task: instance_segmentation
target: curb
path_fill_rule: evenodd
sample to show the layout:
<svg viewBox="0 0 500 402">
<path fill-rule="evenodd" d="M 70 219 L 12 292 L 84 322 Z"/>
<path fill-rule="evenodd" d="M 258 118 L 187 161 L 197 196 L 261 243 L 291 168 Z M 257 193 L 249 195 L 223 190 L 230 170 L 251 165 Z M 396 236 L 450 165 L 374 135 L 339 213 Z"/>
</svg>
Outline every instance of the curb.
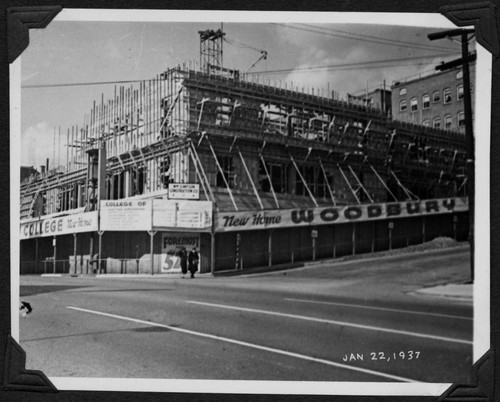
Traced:
<svg viewBox="0 0 500 402">
<path fill-rule="evenodd" d="M 433 286 L 434 287 L 423 288 L 407 293 L 409 294 L 419 296 L 427 296 L 454 299 L 473 302 L 473 284 L 456 284 L 450 283 L 452 284 Z M 451 292 L 449 286 L 455 286 L 457 285 L 461 285 L 462 287 L 457 293 L 457 289 Z"/>
<path fill-rule="evenodd" d="M 469 246 L 465 244 L 459 244 L 454 246 L 423 250 L 405 250 L 405 248 L 397 249 L 393 249 L 392 252 L 384 251 L 373 253 L 369 253 L 352 255 L 348 255 L 336 258 L 324 259 L 313 261 L 308 261 L 303 264 L 305 267 L 322 265 L 323 264 L 356 262 L 361 260 L 365 261 L 376 260 L 383 258 L 391 258 L 402 257 L 418 253 L 420 254 L 425 253 L 434 253 L 450 251 L 456 249 L 465 249 Z"/>
</svg>

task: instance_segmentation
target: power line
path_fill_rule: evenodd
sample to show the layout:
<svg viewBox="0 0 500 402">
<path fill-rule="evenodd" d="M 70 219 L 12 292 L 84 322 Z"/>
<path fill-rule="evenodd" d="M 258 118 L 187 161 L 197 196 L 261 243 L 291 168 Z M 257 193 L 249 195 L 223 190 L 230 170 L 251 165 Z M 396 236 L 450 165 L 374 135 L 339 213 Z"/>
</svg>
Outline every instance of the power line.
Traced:
<svg viewBox="0 0 500 402">
<path fill-rule="evenodd" d="M 102 85 L 121 84 L 136 83 L 146 81 L 144 80 L 126 80 L 122 81 L 113 81 L 91 82 L 68 83 L 54 84 L 48 84 L 26 85 L 21 85 L 21 89 L 39 88 L 62 87 L 78 86 L 97 85 Z"/>
<path fill-rule="evenodd" d="M 335 71 L 358 70 L 368 70 L 380 68 L 396 68 L 412 66 L 422 66 L 428 63 L 421 63 L 410 62 L 403 64 L 399 64 L 394 63 L 377 66 L 356 66 L 352 67 L 348 66 L 335 68 L 323 68 L 322 70 L 329 71 Z M 262 75 L 268 75 L 281 74 L 278 72 L 271 72 L 267 73 L 262 73 Z M 295 71 L 298 73 L 305 73 L 308 71 L 304 70 L 302 71 Z M 321 70 L 320 68 L 316 69 L 312 71 Z M 294 71 L 293 69 L 289 71 Z"/>
<path fill-rule="evenodd" d="M 280 25 L 288 28 L 302 30 L 319 34 L 346 39 L 356 40 L 392 46 L 401 46 L 415 48 L 421 50 L 440 51 L 455 52 L 448 48 L 429 45 L 419 44 L 412 42 L 408 42 L 379 37 L 377 37 L 337 30 L 322 27 L 318 27 L 306 24 L 299 24 L 305 26 L 314 28 L 315 29 L 300 28 L 302 27 L 276 23 L 276 25 Z M 317 31 L 321 29 L 328 32 Z M 329 33 L 331 32 L 337 32 L 341 34 Z"/>
<path fill-rule="evenodd" d="M 401 62 L 419 60 L 435 59 L 443 55 L 437 55 L 433 56 L 429 56 L 425 57 L 418 56 L 406 58 L 391 59 L 381 60 L 362 62 L 331 65 L 318 66 L 302 67 L 276 70 L 258 71 L 252 74 L 273 74 L 294 71 L 300 72 L 301 71 L 308 71 L 328 69 L 365 68 L 378 68 L 382 67 L 380 64 L 390 63 L 390 66 L 407 65 L 409 64 L 401 64 Z M 414 62 L 409 65 L 415 64 Z"/>
<path fill-rule="evenodd" d="M 401 64 L 401 62 L 420 60 L 434 59 L 443 56 L 451 56 L 447 54 L 445 55 L 436 55 L 424 57 L 420 56 L 416 56 L 407 58 L 395 58 L 391 59 L 370 61 L 332 65 L 314 66 L 283 69 L 259 71 L 254 72 L 251 74 L 276 74 L 294 71 L 298 72 L 302 72 L 320 70 L 331 70 L 360 69 L 368 69 L 386 67 L 400 66 L 415 65 L 415 63 L 405 64 Z M 78 86 L 103 85 L 122 84 L 142 82 L 145 80 L 125 80 L 121 81 L 84 82 L 52 84 L 22 85 L 21 88 L 25 89 L 50 88 Z"/>
<path fill-rule="evenodd" d="M 237 41 L 233 39 L 228 39 L 224 37 L 224 41 L 227 43 L 236 47 L 243 48 L 248 48 L 256 51 L 261 53 L 265 51 L 257 48 L 247 44 Z"/>
<path fill-rule="evenodd" d="M 330 32 L 335 32 L 349 36 L 357 36 L 361 38 L 374 39 L 380 40 L 388 43 L 389 44 L 394 43 L 392 44 L 398 45 L 420 47 L 424 49 L 432 49 L 438 51 L 454 51 L 449 48 L 427 44 L 404 41 L 393 39 L 380 37 L 376 37 L 359 33 L 343 31 L 325 27 L 306 24 L 301 23 L 301 25 L 322 30 Z"/>
<path fill-rule="evenodd" d="M 342 32 L 342 35 L 318 30 L 319 29 L 329 29 L 320 27 L 313 27 L 316 29 L 311 29 L 279 23 L 274 23 L 272 24 L 282 26 L 287 28 L 301 30 L 314 33 L 340 38 L 375 43 L 384 45 L 414 48 L 420 50 L 440 51 L 455 52 L 448 48 L 419 44 L 411 42 L 406 42 L 371 36 L 359 34 L 356 34 L 361 37 L 355 37 L 354 34 L 347 32 L 335 30 L 330 31 Z M 302 24 L 300 25 L 311 26 L 306 24 Z"/>
</svg>

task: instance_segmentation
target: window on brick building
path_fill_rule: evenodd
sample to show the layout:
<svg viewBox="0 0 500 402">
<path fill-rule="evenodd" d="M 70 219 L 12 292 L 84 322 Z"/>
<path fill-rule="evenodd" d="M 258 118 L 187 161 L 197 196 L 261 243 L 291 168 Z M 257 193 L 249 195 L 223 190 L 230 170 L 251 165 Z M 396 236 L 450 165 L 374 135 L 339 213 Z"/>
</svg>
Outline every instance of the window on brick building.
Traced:
<svg viewBox="0 0 500 402">
<path fill-rule="evenodd" d="M 430 125 L 430 121 L 428 120 L 424 120 L 422 124 L 423 124 L 423 126 L 429 127 Z"/>
<path fill-rule="evenodd" d="M 399 95 L 402 96 L 406 95 L 407 91 L 407 89 L 405 88 L 401 88 L 399 92 Z"/>
<path fill-rule="evenodd" d="M 452 116 L 450 115 L 446 115 L 444 118 L 444 129 L 449 130 L 451 129 L 452 125 Z"/>
<path fill-rule="evenodd" d="M 460 71 L 456 73 L 456 79 L 462 79 L 463 77 L 463 72 L 461 69 Z"/>
<path fill-rule="evenodd" d="M 428 94 L 424 94 L 426 95 L 423 95 L 422 100 L 423 109 L 427 109 L 430 108 L 430 96 Z"/>
<path fill-rule="evenodd" d="M 463 85 L 459 85 L 458 87 L 457 85 L 457 100 L 462 100 L 464 97 L 464 89 Z"/>
<path fill-rule="evenodd" d="M 458 127 L 460 128 L 464 128 L 465 126 L 465 116 L 464 112 L 459 112 L 458 115 Z"/>
<path fill-rule="evenodd" d="M 407 110 L 407 102 L 404 100 L 400 102 L 400 111 L 403 112 Z"/>
<path fill-rule="evenodd" d="M 441 128 L 441 120 L 438 116 L 438 118 L 434 118 L 433 121 L 433 127 L 436 128 Z"/>
<path fill-rule="evenodd" d="M 444 104 L 448 104 L 452 102 L 452 96 L 451 89 L 449 88 L 445 88 L 443 92 L 443 100 Z"/>
<path fill-rule="evenodd" d="M 414 112 L 418 110 L 418 102 L 417 98 L 413 98 L 410 100 L 411 110 L 413 112 Z"/>
<path fill-rule="evenodd" d="M 441 95 L 440 91 L 437 91 L 433 93 L 433 103 L 439 103 L 441 100 Z"/>
</svg>

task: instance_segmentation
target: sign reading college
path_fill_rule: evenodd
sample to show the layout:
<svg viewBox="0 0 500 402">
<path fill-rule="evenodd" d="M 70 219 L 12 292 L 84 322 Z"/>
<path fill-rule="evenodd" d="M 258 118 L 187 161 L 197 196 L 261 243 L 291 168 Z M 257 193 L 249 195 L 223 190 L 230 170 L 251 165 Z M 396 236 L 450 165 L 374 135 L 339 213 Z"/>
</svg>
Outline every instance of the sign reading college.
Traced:
<svg viewBox="0 0 500 402">
<path fill-rule="evenodd" d="M 152 229 L 152 204 L 151 200 L 107 200 L 101 201 L 100 220 L 100 230 L 111 231 L 147 231 Z"/>
<path fill-rule="evenodd" d="M 41 237 L 56 236 L 67 234 L 97 231 L 98 227 L 98 215 L 96 210 L 95 212 L 79 213 L 73 215 L 42 219 L 28 222 L 24 222 L 20 224 L 20 239 L 25 239 Z"/>
</svg>

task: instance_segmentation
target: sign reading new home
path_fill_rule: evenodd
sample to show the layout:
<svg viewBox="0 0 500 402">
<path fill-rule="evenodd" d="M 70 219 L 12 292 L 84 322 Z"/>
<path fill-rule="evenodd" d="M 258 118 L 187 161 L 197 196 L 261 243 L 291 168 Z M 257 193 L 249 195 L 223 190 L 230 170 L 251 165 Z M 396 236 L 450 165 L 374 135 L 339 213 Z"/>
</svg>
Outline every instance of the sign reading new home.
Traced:
<svg viewBox="0 0 500 402">
<path fill-rule="evenodd" d="M 199 184 L 187 183 L 169 183 L 168 188 L 168 199 L 192 199 L 199 200 Z"/>
<path fill-rule="evenodd" d="M 448 198 L 439 199 L 373 204 L 360 205 L 338 206 L 298 209 L 274 210 L 218 213 L 215 220 L 217 232 L 221 232 L 304 226 L 312 226 L 387 219 L 432 215 L 468 211 L 468 205 L 467 198 Z"/>
</svg>

